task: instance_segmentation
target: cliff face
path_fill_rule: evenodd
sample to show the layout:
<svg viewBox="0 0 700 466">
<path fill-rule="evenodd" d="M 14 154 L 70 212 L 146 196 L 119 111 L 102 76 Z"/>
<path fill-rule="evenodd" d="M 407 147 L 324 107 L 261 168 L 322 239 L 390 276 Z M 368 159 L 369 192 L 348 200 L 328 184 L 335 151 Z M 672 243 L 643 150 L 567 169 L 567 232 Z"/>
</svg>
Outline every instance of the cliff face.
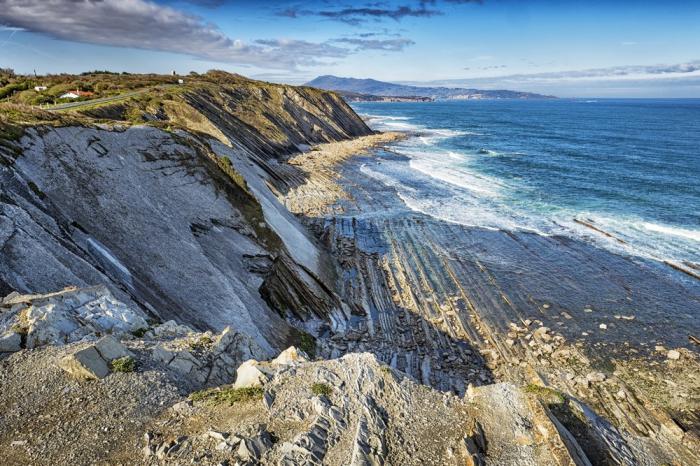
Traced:
<svg viewBox="0 0 700 466">
<path fill-rule="evenodd" d="M 309 144 L 339 140 L 371 132 L 339 96 L 315 90 L 266 84 L 225 76 L 220 84 L 206 81 L 181 89 L 156 92 L 138 101 L 85 110 L 78 116 L 26 127 L 21 139 L 0 144 L 0 254 L 0 294 L 46 292 L 69 286 L 107 285 L 117 297 L 161 320 L 173 319 L 201 329 L 221 330 L 228 325 L 254 338 L 267 355 L 298 338 L 298 334 L 280 316 L 292 311 L 296 318 L 325 317 L 342 311 L 340 302 L 333 292 L 326 258 L 294 218 L 281 207 L 264 181 L 272 171 L 269 165 Z M 126 124 L 126 119 L 150 122 L 149 126 Z M 290 182 L 275 172 L 277 185 Z M 97 126 L 97 120 L 113 119 Z"/>
</svg>

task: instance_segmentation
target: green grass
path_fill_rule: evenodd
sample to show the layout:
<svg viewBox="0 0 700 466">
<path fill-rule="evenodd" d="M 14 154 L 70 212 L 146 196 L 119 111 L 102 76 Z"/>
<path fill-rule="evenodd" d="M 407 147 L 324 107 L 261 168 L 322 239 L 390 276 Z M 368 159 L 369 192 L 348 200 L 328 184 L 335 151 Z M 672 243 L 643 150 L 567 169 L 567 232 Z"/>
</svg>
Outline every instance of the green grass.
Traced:
<svg viewBox="0 0 700 466">
<path fill-rule="evenodd" d="M 532 394 L 536 396 L 547 403 L 552 404 L 562 404 L 566 401 L 564 395 L 560 392 L 551 388 L 538 385 L 532 383 L 525 386 L 524 391 L 528 393 Z"/>
<path fill-rule="evenodd" d="M 114 372 L 129 373 L 134 372 L 136 368 L 136 362 L 133 357 L 125 356 L 126 357 L 119 358 L 112 361 L 111 364 L 112 369 Z"/>
<path fill-rule="evenodd" d="M 332 388 L 326 384 L 320 383 L 314 383 L 311 388 L 313 394 L 319 396 L 330 396 L 332 392 Z"/>
<path fill-rule="evenodd" d="M 131 332 L 132 335 L 137 338 L 143 338 L 145 334 L 149 331 L 149 328 L 140 328 Z"/>
<path fill-rule="evenodd" d="M 207 335 L 202 335 L 197 339 L 189 343 L 190 349 L 195 350 L 202 350 L 213 343 L 213 339 Z"/>
<path fill-rule="evenodd" d="M 223 404 L 232 405 L 236 403 L 262 399 L 264 391 L 262 387 L 257 387 L 231 388 L 222 388 L 203 390 L 192 393 L 189 398 L 193 401 L 205 401 L 216 405 Z"/>
<path fill-rule="evenodd" d="M 315 338 L 311 335 L 307 333 L 301 333 L 299 347 L 299 349 L 305 352 L 313 360 L 316 356 L 316 343 Z"/>
</svg>

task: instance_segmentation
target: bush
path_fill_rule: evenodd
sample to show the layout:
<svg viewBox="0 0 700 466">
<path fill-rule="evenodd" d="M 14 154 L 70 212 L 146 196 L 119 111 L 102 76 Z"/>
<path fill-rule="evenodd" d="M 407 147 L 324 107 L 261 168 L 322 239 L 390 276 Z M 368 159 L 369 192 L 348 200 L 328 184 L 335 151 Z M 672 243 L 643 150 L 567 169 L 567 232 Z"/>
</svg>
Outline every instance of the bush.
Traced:
<svg viewBox="0 0 700 466">
<path fill-rule="evenodd" d="M 195 350 L 202 350 L 213 343 L 213 339 L 207 335 L 202 335 L 196 340 L 190 341 L 189 345 L 190 349 Z"/>
<path fill-rule="evenodd" d="M 314 359 L 316 355 L 316 343 L 315 338 L 311 335 L 307 333 L 302 333 L 300 337 L 299 349 L 305 352 L 310 358 Z"/>
<path fill-rule="evenodd" d="M 207 401 L 216 404 L 228 403 L 230 405 L 240 402 L 255 400 L 261 400 L 264 392 L 263 387 L 256 387 L 234 388 L 228 388 L 203 390 L 192 393 L 189 398 L 193 401 Z"/>
<path fill-rule="evenodd" d="M 542 400 L 549 404 L 562 404 L 565 402 L 565 398 L 563 394 L 551 388 L 538 385 L 530 383 L 524 388 L 525 392 L 533 394 Z"/>
<path fill-rule="evenodd" d="M 29 83 L 14 83 L 6 86 L 0 89 L 0 99 L 10 96 L 16 92 L 25 90 L 29 89 Z"/>
<path fill-rule="evenodd" d="M 313 394 L 319 396 L 329 396 L 332 392 L 332 388 L 326 384 L 320 383 L 314 383 L 311 388 Z"/>
<path fill-rule="evenodd" d="M 139 338 L 143 338 L 146 333 L 147 333 L 149 329 L 147 328 L 140 328 L 131 332 L 134 337 Z"/>
<path fill-rule="evenodd" d="M 130 373 L 135 371 L 136 367 L 136 362 L 132 356 L 126 356 L 121 358 L 116 359 L 111 362 L 112 370 L 115 372 Z"/>
</svg>

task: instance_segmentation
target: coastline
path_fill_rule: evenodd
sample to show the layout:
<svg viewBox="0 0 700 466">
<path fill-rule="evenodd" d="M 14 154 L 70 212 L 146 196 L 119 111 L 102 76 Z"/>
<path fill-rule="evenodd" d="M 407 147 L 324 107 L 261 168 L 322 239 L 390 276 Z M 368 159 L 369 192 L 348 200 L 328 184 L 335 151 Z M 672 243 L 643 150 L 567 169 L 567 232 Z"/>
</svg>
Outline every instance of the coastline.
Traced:
<svg viewBox="0 0 700 466">
<path fill-rule="evenodd" d="M 482 385 L 503 381 L 524 385 L 533 383 L 584 401 L 618 429 L 623 450 L 604 453 L 617 461 L 631 458 L 625 448 L 641 451 L 648 447 L 646 437 L 662 426 L 689 446 L 699 427 L 694 413 L 700 406 L 700 360 L 689 338 L 700 332 L 691 310 L 698 305 L 698 289 L 692 284 L 683 285 L 669 279 L 665 265 L 626 257 L 585 242 L 569 238 L 503 230 L 490 230 L 447 222 L 407 208 L 394 188 L 379 182 L 362 169 L 389 159 L 399 160 L 401 156 L 380 149 L 381 145 L 361 146 L 357 153 L 329 148 L 329 159 L 306 154 L 292 162 L 309 173 L 309 183 L 286 198 L 284 203 L 303 220 L 339 261 L 340 293 L 350 303 L 362 303 L 353 326 L 345 334 L 327 342 L 323 353 L 329 358 L 356 351 L 371 351 L 381 360 L 432 387 L 464 394 L 469 384 Z M 591 459 L 604 460 L 594 452 L 603 447 L 589 444 L 585 447 Z M 591 425 L 603 420 L 591 411 L 585 421 Z M 675 361 L 666 356 L 671 349 L 681 356 Z"/>
<path fill-rule="evenodd" d="M 382 132 L 370 135 L 338 142 L 325 143 L 313 147 L 308 151 L 297 155 L 289 159 L 287 163 L 298 168 L 305 175 L 306 183 L 290 190 L 285 195 L 282 201 L 289 211 L 295 214 L 311 216 L 321 215 L 326 212 L 328 208 L 342 199 L 348 199 L 348 194 L 337 182 L 339 176 L 335 167 L 351 158 L 382 146 L 407 138 L 409 134 L 398 132 Z"/>
</svg>

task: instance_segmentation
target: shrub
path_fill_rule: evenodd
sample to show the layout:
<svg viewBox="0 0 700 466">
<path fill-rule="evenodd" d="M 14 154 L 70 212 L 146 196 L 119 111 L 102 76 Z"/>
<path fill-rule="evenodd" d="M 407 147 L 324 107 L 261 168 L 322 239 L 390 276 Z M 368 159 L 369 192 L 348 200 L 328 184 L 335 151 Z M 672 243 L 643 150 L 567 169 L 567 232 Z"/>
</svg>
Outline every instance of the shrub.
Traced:
<svg viewBox="0 0 700 466">
<path fill-rule="evenodd" d="M 556 390 L 531 383 L 525 387 L 525 392 L 533 394 L 547 403 L 552 404 L 563 404 L 565 401 L 564 395 Z"/>
<path fill-rule="evenodd" d="M 127 373 L 134 372 L 136 367 L 136 362 L 132 356 L 126 356 L 121 358 L 116 359 L 111 362 L 112 369 L 114 372 L 118 372 Z"/>
<path fill-rule="evenodd" d="M 197 340 L 193 341 L 192 340 L 189 344 L 190 349 L 196 350 L 205 349 L 205 348 L 213 343 L 213 341 L 211 337 L 207 335 L 201 335 Z"/>
<path fill-rule="evenodd" d="M 192 393 L 189 398 L 193 401 L 207 401 L 216 404 L 228 403 L 230 405 L 240 402 L 263 399 L 262 398 L 264 391 L 262 387 L 250 387 L 238 388 L 228 387 L 230 388 L 202 390 Z"/>
<path fill-rule="evenodd" d="M 315 358 L 316 354 L 316 343 L 315 338 L 311 335 L 307 333 L 302 333 L 300 337 L 300 341 L 299 348 L 307 354 L 311 359 Z"/>
<path fill-rule="evenodd" d="M 314 383 L 311 388 L 313 394 L 319 396 L 329 396 L 332 392 L 332 388 L 326 384 L 320 383 Z"/>
<path fill-rule="evenodd" d="M 139 338 L 143 338 L 146 333 L 150 329 L 146 328 L 140 328 L 131 332 L 134 337 Z"/>
</svg>

